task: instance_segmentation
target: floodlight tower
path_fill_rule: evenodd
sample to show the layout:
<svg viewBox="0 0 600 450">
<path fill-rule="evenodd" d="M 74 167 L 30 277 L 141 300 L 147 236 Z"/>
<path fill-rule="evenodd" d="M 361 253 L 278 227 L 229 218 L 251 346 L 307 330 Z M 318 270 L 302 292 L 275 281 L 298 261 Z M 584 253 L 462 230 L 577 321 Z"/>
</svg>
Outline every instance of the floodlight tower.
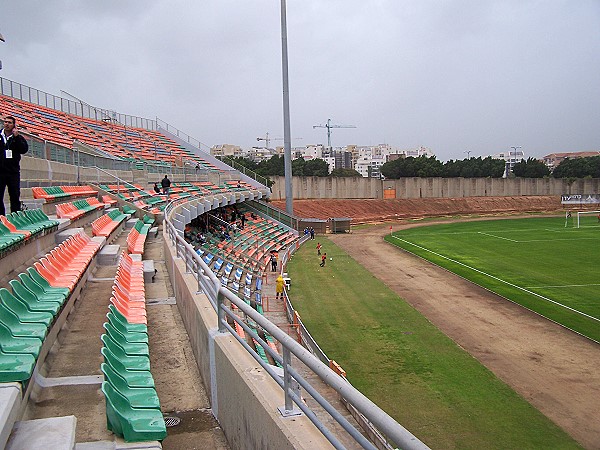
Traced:
<svg viewBox="0 0 600 450">
<path fill-rule="evenodd" d="M 327 128 L 328 148 L 331 149 L 331 129 L 334 128 L 356 128 L 356 126 L 352 125 L 347 125 L 331 124 L 331 119 L 328 119 L 326 123 L 324 124 L 314 125 L 313 128 Z"/>
<path fill-rule="evenodd" d="M 514 166 L 517 162 L 517 150 L 522 148 L 522 146 L 512 146 L 509 148 L 513 149 L 513 151 L 514 161 L 512 165 L 510 165 L 510 159 L 511 161 L 510 155 L 510 151 L 509 154 L 509 165 L 511 170 L 514 170 Z"/>
<path fill-rule="evenodd" d="M 291 143 L 289 93 L 288 60 L 287 35 L 287 15 L 286 0 L 280 0 L 280 17 L 281 31 L 282 53 L 282 70 L 283 104 L 284 146 L 284 164 L 285 184 L 286 206 L 286 212 L 293 217 L 293 201 L 292 178 Z M 291 402 L 286 395 L 286 410 L 292 409 Z"/>
</svg>

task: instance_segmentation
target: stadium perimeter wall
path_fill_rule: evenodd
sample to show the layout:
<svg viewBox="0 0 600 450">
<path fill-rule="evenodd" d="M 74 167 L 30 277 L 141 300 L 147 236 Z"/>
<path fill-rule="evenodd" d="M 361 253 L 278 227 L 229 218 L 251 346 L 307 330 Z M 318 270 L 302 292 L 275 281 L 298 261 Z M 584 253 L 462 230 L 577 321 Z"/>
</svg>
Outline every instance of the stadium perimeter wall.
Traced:
<svg viewBox="0 0 600 450">
<path fill-rule="evenodd" d="M 412 177 L 395 180 L 385 180 L 357 177 L 292 177 L 292 187 L 295 199 L 372 199 L 395 198 L 400 199 L 433 198 L 487 197 L 546 196 L 557 196 L 569 194 L 591 194 L 600 192 L 600 179 L 580 179 L 570 182 L 564 179 L 544 178 L 425 178 Z M 271 199 L 278 200 L 285 198 L 285 177 L 270 177 L 274 182 Z"/>
</svg>

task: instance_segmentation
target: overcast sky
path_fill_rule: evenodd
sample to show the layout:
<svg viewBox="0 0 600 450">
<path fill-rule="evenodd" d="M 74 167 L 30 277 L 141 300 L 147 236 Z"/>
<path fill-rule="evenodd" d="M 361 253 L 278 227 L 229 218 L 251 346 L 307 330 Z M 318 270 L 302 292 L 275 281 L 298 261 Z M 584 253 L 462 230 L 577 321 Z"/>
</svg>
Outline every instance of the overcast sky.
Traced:
<svg viewBox="0 0 600 450">
<path fill-rule="evenodd" d="M 332 146 L 387 144 L 403 149 L 427 146 L 442 160 L 454 159 L 498 153 L 520 144 L 528 157 L 566 151 L 600 151 L 600 0 L 474 1 L 446 0 L 287 0 L 292 146 L 327 143 L 326 130 L 312 127 L 332 119 L 332 124 L 355 125 L 356 129 L 332 129 Z M 275 0 L 162 0 L 69 0 L 4 2 L 0 19 L 0 31 L 7 42 L 0 44 L 1 76 L 59 96 L 62 89 L 93 105 L 133 115 L 164 120 L 209 145 L 225 143 L 236 144 L 246 148 L 257 145 L 257 136 L 283 137 L 281 63 L 280 2 Z"/>
</svg>

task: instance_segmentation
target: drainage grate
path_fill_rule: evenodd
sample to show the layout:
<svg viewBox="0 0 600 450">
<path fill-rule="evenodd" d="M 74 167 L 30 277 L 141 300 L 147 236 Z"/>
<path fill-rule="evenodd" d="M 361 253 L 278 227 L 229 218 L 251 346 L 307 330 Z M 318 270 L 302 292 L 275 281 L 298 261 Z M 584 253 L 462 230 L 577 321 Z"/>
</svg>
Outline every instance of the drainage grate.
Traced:
<svg viewBox="0 0 600 450">
<path fill-rule="evenodd" d="M 166 426 L 167 427 L 172 427 L 176 426 L 180 424 L 181 420 L 179 417 L 173 416 L 166 416 L 164 418 Z"/>
</svg>

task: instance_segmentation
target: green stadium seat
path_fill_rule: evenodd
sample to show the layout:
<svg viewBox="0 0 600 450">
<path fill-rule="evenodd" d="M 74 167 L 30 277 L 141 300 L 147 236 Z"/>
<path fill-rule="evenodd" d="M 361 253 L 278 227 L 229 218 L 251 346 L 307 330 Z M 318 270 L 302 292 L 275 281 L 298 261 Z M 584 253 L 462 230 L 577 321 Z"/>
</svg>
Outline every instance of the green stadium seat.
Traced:
<svg viewBox="0 0 600 450">
<path fill-rule="evenodd" d="M 13 291 L 13 295 L 21 300 L 29 310 L 34 311 L 47 312 L 55 316 L 56 316 L 62 305 L 62 301 L 60 300 L 53 301 L 44 299 L 39 297 L 34 293 L 28 289 L 18 280 L 10 280 L 9 283 Z"/>
<path fill-rule="evenodd" d="M 153 388 L 130 387 L 127 383 L 126 379 L 117 372 L 109 365 L 105 363 L 101 363 L 101 370 L 103 373 L 106 381 L 114 388 L 127 398 L 132 407 L 137 408 L 141 408 L 160 409 L 160 404 L 158 396 L 155 389 Z"/>
<path fill-rule="evenodd" d="M 70 294 L 70 289 L 63 287 L 57 287 L 53 286 L 41 275 L 39 273 L 35 268 L 29 266 L 26 270 L 29 275 L 33 281 L 42 287 L 43 290 L 48 293 L 56 293 L 65 295 L 66 299 Z"/>
<path fill-rule="evenodd" d="M 0 323 L 4 324 L 10 331 L 11 335 L 18 337 L 36 337 L 43 340 L 46 335 L 48 327 L 42 323 L 35 323 L 21 322 L 17 314 L 16 314 L 10 309 L 5 306 L 4 301 L 0 302 Z"/>
<path fill-rule="evenodd" d="M 37 338 L 21 337 L 16 337 L 12 335 L 9 328 L 2 323 L 0 323 L 0 349 L 5 353 L 30 354 L 37 358 L 41 349 L 43 343 L 41 339 Z"/>
<path fill-rule="evenodd" d="M 124 378 L 127 382 L 128 386 L 133 387 L 147 387 L 145 388 L 155 387 L 154 380 L 150 372 L 146 370 L 132 370 L 126 367 L 107 347 L 101 348 L 101 353 L 104 358 L 104 361 L 108 364 Z"/>
<path fill-rule="evenodd" d="M 20 273 L 18 277 L 21 283 L 30 291 L 34 293 L 37 297 L 43 301 L 57 302 L 62 305 L 67 298 L 67 294 L 60 292 L 56 291 L 52 292 L 53 291 L 48 292 L 43 289 L 42 286 L 35 282 L 28 273 Z"/>
<path fill-rule="evenodd" d="M 102 325 L 106 331 L 106 335 L 128 355 L 131 356 L 149 356 L 149 351 L 148 344 L 143 342 L 131 342 L 127 341 L 125 337 L 118 332 L 110 323 L 106 322 Z M 102 341 L 106 343 L 106 339 Z"/>
<path fill-rule="evenodd" d="M 111 312 L 107 313 L 107 317 L 109 320 L 106 325 L 105 329 L 112 328 L 111 334 L 117 333 L 124 339 L 129 343 L 143 343 L 148 344 L 148 336 L 146 332 L 132 331 L 127 329 L 119 320 L 115 318 Z"/>
<path fill-rule="evenodd" d="M 107 316 L 112 324 L 117 327 L 116 323 L 118 322 L 120 327 L 124 328 L 130 332 L 136 332 L 147 333 L 147 325 L 140 323 L 132 323 L 128 322 L 124 315 L 113 305 L 109 303 L 109 314 L 112 316 Z"/>
<path fill-rule="evenodd" d="M 4 383 L 7 382 L 19 382 L 28 380 L 31 376 L 36 361 L 35 357 L 30 354 L 11 354 L 0 351 L 0 382 Z"/>
<path fill-rule="evenodd" d="M 32 311 L 28 309 L 27 304 L 4 288 L 0 288 L 0 297 L 3 307 L 13 312 L 21 323 L 34 324 L 43 324 L 47 329 L 54 320 L 54 316 L 52 313 L 41 311 Z"/>
<path fill-rule="evenodd" d="M 162 413 L 156 409 L 149 409 L 133 408 L 125 396 L 120 393 L 105 381 L 102 385 L 102 392 L 104 393 L 106 400 L 107 425 L 109 430 L 118 435 L 123 437 L 126 442 L 133 442 L 159 440 L 163 440 L 166 436 L 166 427 Z"/>
<path fill-rule="evenodd" d="M 105 334 L 102 334 L 101 339 L 107 349 L 129 370 L 150 371 L 150 361 L 148 356 L 136 355 L 128 355 L 124 350 Z"/>
</svg>

